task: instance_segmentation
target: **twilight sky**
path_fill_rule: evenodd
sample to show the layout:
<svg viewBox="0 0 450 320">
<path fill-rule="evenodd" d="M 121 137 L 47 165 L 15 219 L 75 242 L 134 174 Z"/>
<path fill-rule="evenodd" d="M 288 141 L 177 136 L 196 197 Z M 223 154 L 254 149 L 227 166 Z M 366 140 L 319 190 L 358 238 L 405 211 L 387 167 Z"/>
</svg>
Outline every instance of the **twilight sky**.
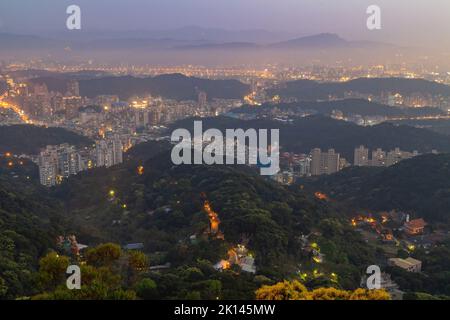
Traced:
<svg viewBox="0 0 450 320">
<path fill-rule="evenodd" d="M 272 31 L 286 31 L 300 36 L 322 32 L 330 32 L 337 33 L 346 38 L 358 40 L 375 40 L 407 45 L 434 45 L 441 44 L 450 45 L 450 0 L 0 0 L 0 32 L 29 33 L 59 32 L 64 30 L 66 17 L 65 8 L 71 4 L 78 4 L 82 10 L 82 31 L 105 30 L 130 30 L 169 29 L 192 25 L 236 30 L 241 29 L 264 29 Z M 378 4 L 382 9 L 382 31 L 367 31 L 366 26 L 366 8 L 372 4 Z"/>
</svg>

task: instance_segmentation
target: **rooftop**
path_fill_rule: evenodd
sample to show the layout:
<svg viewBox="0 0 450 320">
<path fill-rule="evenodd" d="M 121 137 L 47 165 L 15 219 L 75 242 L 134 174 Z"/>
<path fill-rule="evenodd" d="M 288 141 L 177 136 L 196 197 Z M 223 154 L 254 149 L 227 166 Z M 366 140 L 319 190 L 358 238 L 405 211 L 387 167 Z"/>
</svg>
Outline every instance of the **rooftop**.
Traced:
<svg viewBox="0 0 450 320">
<path fill-rule="evenodd" d="M 422 228 L 426 226 L 426 222 L 421 218 L 419 219 L 415 219 L 405 223 L 405 227 L 406 226 L 410 228 Z"/>
</svg>

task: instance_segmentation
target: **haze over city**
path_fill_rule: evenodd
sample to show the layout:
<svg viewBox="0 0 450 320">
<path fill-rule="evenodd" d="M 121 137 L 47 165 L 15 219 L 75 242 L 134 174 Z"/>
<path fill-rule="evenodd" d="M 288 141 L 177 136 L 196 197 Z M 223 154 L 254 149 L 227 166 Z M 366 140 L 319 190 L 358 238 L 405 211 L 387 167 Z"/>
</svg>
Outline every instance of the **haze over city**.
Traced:
<svg viewBox="0 0 450 320">
<path fill-rule="evenodd" d="M 296 37 L 326 32 L 336 33 L 351 40 L 373 40 L 411 46 L 429 45 L 434 46 L 449 45 L 450 26 L 447 22 L 450 9 L 450 2 L 445 0 L 424 1 L 420 0 L 340 0 L 219 0 L 134 0 L 125 1 L 117 0 L 64 0 L 60 1 L 48 0 L 5 0 L 0 3 L 0 32 L 6 32 L 43 35 L 63 32 L 65 27 L 65 10 L 68 5 L 75 4 L 82 8 L 84 32 L 101 31 L 124 31 L 174 29 L 193 25 L 208 28 L 218 28 L 234 30 L 262 29 L 275 32 L 281 32 Z M 383 29 L 372 33 L 365 27 L 366 9 L 372 3 L 382 8 Z"/>
</svg>

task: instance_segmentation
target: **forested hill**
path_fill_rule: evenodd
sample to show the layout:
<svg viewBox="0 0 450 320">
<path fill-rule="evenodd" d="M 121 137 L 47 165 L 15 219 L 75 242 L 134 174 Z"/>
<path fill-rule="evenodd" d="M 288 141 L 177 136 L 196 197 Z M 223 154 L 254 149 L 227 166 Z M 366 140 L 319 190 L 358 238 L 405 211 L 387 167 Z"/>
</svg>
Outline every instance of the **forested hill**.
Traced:
<svg viewBox="0 0 450 320">
<path fill-rule="evenodd" d="M 86 146 L 92 143 L 92 140 L 62 128 L 52 128 L 40 127 L 32 125 L 13 125 L 11 126 L 0 126 L 0 153 L 9 152 L 15 154 L 38 154 L 40 149 L 48 145 L 56 145 L 64 143 L 77 146 Z"/>
<path fill-rule="evenodd" d="M 428 221 L 450 222 L 450 154 L 433 155 L 429 154 L 403 161 L 394 166 L 387 168 L 363 168 L 357 167 L 349 168 L 330 176 L 324 176 L 311 183 L 312 186 L 330 194 L 332 198 L 345 202 L 357 208 L 377 210 L 388 210 L 397 209 L 411 212 L 413 216 L 421 217 Z"/>
<path fill-rule="evenodd" d="M 224 117 L 201 119 L 203 123 L 203 130 L 210 128 L 217 128 L 223 131 L 230 128 L 280 129 L 280 144 L 283 151 L 306 153 L 317 147 L 325 150 L 333 148 L 348 160 L 353 162 L 354 149 L 362 144 L 370 149 L 381 148 L 388 151 L 398 147 L 402 150 L 411 152 L 416 150 L 422 153 L 428 153 L 435 149 L 442 152 L 450 152 L 450 142 L 448 137 L 425 129 L 421 129 L 408 126 L 396 126 L 385 122 L 379 125 L 364 127 L 348 122 L 336 120 L 322 116 L 313 116 L 295 119 L 292 123 L 273 120 L 251 120 L 247 121 Z M 186 128 L 192 131 L 194 119 L 186 119 L 173 124 L 172 128 Z"/>
<path fill-rule="evenodd" d="M 399 93 L 403 95 L 414 94 L 414 93 L 450 96 L 450 87 L 446 85 L 435 82 L 419 79 L 389 78 L 361 78 L 344 82 L 322 83 L 310 80 L 301 80 L 289 82 L 283 87 L 270 89 L 269 95 L 279 95 L 282 97 L 294 97 L 300 100 L 308 100 L 312 101 L 326 99 L 331 95 L 343 98 L 345 92 L 356 92 L 364 94 L 369 94 L 378 95 L 385 92 Z"/>
<path fill-rule="evenodd" d="M 213 166 L 195 165 L 173 166 L 170 160 L 170 152 L 164 151 L 144 162 L 130 160 L 126 164 L 108 169 L 96 169 L 73 177 L 55 191 L 55 196 L 65 202 L 73 224 L 78 226 L 84 236 L 83 241 L 93 244 L 107 240 L 119 243 L 143 242 L 146 252 L 151 253 L 150 258 L 155 264 L 171 263 L 174 268 L 194 267 L 200 260 L 211 266 L 225 257 L 229 248 L 240 243 L 246 243 L 255 256 L 259 274 L 278 280 L 295 271 L 297 263 L 303 259 L 310 260 L 298 249 L 301 245 L 298 238 L 300 234 L 308 234 L 314 230 L 325 243 L 333 243 L 332 247 L 323 249 L 328 257 L 327 266 L 331 268 L 343 257 L 354 264 L 338 266 L 346 274 L 342 280 L 346 287 L 358 286 L 360 267 L 373 259 L 373 252 L 351 228 L 342 216 L 326 203 L 315 199 L 313 195 L 299 191 L 290 191 L 279 185 L 260 176 L 256 170 L 245 166 Z M 220 229 L 224 236 L 224 241 L 208 236 L 209 220 L 203 208 L 205 199 L 209 201 L 221 222 Z M 254 292 L 244 289 L 239 293 L 233 288 L 237 280 L 232 277 L 221 283 L 229 298 L 252 297 Z M 183 290 L 169 291 L 166 297 L 183 297 Z M 143 166 L 144 174 L 139 175 L 137 168 L 139 164 Z M 196 235 L 198 241 L 190 242 L 191 235 Z M 209 271 L 210 279 L 220 277 Z M 249 282 L 242 286 L 253 288 L 254 284 Z M 332 252 L 339 247 L 339 256 Z M 238 281 L 248 281 L 246 277 L 241 277 Z M 341 231 L 329 233 L 330 228 Z M 339 232 L 345 233 L 346 237 L 339 236 Z M 112 189 L 115 196 L 109 195 Z"/>
<path fill-rule="evenodd" d="M 36 183 L 26 180 L 22 177 L 13 179 L 8 173 L 0 169 L 0 299 L 12 299 L 38 293 L 33 274 L 38 268 L 38 259 L 45 255 L 50 248 L 54 248 L 56 235 L 63 233 L 64 227 L 61 208 L 56 199 L 49 198 L 45 190 Z"/>
<path fill-rule="evenodd" d="M 250 90 L 249 86 L 236 80 L 212 80 L 189 77 L 179 74 L 168 74 L 154 77 L 140 78 L 130 76 L 110 77 L 82 80 L 79 81 L 80 89 L 80 94 L 91 98 L 98 95 L 111 94 L 118 95 L 122 99 L 127 99 L 134 96 L 142 96 L 148 94 L 176 100 L 197 100 L 199 91 L 206 91 L 208 99 L 218 98 L 221 99 L 242 99 Z M 36 83 L 46 83 L 50 90 L 65 92 L 66 88 L 65 82 L 59 79 L 45 78 L 37 78 L 32 81 Z"/>
<path fill-rule="evenodd" d="M 342 99 L 344 100 L 324 101 L 302 101 L 294 103 L 286 103 L 274 104 L 270 103 L 261 105 L 257 108 L 247 105 L 237 109 L 233 109 L 232 113 L 254 114 L 258 115 L 267 114 L 276 109 L 285 112 L 291 112 L 300 114 L 303 112 L 311 111 L 325 115 L 331 115 L 333 111 L 338 110 L 342 112 L 346 116 L 356 115 L 367 116 L 398 117 L 406 116 L 415 117 L 423 115 L 441 115 L 445 112 L 437 108 L 430 107 L 418 108 L 404 108 L 394 107 L 372 102 L 362 99 Z"/>
<path fill-rule="evenodd" d="M 9 249 L 0 251 L 0 279 L 3 297 L 15 297 L 45 291 L 30 280 L 43 272 L 36 273 L 36 257 L 45 255 L 47 249 L 54 248 L 54 235 L 75 233 L 80 243 L 90 245 L 86 255 L 92 254 L 94 247 L 102 243 L 113 242 L 122 246 L 128 243 L 142 243 L 151 266 L 170 265 L 162 272 L 145 272 L 144 276 L 152 281 L 152 296 L 161 299 L 188 299 L 194 297 L 208 299 L 254 299 L 256 289 L 267 283 L 275 283 L 296 275 L 300 264 L 302 271 L 312 275 L 318 267 L 311 259 L 311 254 L 304 250 L 301 235 L 309 235 L 309 240 L 319 246 L 325 258 L 320 265 L 321 276 L 305 280 L 305 285 L 314 288 L 333 285 L 330 274 L 339 274 L 339 288 L 356 289 L 366 267 L 376 261 L 376 247 L 363 241 L 363 237 L 349 225 L 346 215 L 335 202 L 316 199 L 311 191 L 294 186 L 286 188 L 259 175 L 257 171 L 246 166 L 171 165 L 170 150 L 158 143 L 149 142 L 145 145 L 154 152 L 136 149 L 128 154 L 128 160 L 123 164 L 109 168 L 98 168 L 83 172 L 70 178 L 57 188 L 46 190 L 30 182 L 27 192 L 17 193 L 23 178 L 9 178 L 0 184 L 0 237 Z M 217 262 L 227 258 L 229 250 L 243 243 L 256 260 L 257 275 L 245 273 L 238 268 L 218 272 L 213 267 Z M 221 237 L 210 231 L 210 220 L 205 207 L 206 200 L 217 215 Z M 133 290 L 137 287 L 125 281 L 118 287 Z M 53 261 L 49 255 L 44 263 Z M 24 249 L 15 252 L 14 247 Z M 25 252 L 27 260 L 21 260 Z M 19 218 L 14 213 L 20 212 Z"/>
</svg>

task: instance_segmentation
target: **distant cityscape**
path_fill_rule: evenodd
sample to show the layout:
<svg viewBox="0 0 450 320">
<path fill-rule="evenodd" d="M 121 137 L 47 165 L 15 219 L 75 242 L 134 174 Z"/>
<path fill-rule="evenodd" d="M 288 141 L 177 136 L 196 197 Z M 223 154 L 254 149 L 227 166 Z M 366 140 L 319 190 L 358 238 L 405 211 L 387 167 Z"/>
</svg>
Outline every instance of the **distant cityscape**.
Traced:
<svg viewBox="0 0 450 320">
<path fill-rule="evenodd" d="M 401 75 L 411 78 L 425 75 L 413 71 L 377 66 L 367 70 L 353 69 L 315 68 L 286 71 L 279 73 L 266 69 L 261 72 L 246 70 L 242 70 L 242 80 L 250 84 L 250 94 L 240 99 L 211 99 L 205 91 L 197 89 L 197 101 L 181 101 L 148 95 L 144 96 L 135 96 L 125 101 L 121 101 L 118 95 L 110 94 L 89 98 L 81 96 L 78 80 L 67 80 L 65 92 L 50 91 L 44 82 L 34 82 L 32 78 L 14 77 L 4 74 L 8 88 L 1 98 L 0 122 L 3 126 L 24 123 L 32 123 L 37 125 L 61 127 L 78 133 L 94 140 L 96 145 L 79 150 L 70 145 L 48 146 L 34 159 L 39 166 L 41 184 L 48 186 L 55 186 L 71 175 L 95 167 L 109 167 L 123 162 L 123 154 L 133 146 L 146 141 L 167 138 L 166 128 L 176 121 L 191 117 L 215 117 L 221 115 L 234 115 L 232 111 L 245 105 L 257 106 L 266 103 L 283 102 L 278 98 L 268 96 L 266 90 L 281 80 L 292 79 L 297 72 L 300 79 L 305 77 L 322 81 L 347 81 L 358 76 L 381 77 L 392 75 Z M 282 158 L 282 171 L 273 178 L 283 183 L 291 184 L 299 177 L 315 176 L 335 173 L 351 165 L 349 160 L 341 157 L 338 151 L 331 149 L 324 151 L 317 148 L 306 154 L 283 153 Z M 380 103 L 391 107 L 416 108 L 431 106 L 438 109 L 447 111 L 450 102 L 441 96 L 414 94 L 408 96 L 386 92 L 379 96 L 350 92 L 344 98 L 357 98 Z M 361 146 L 355 149 L 353 162 L 353 166 L 372 166 L 376 167 L 391 166 L 402 160 L 411 158 L 420 154 L 416 151 L 404 151 L 397 148 L 386 152 L 380 149 L 372 150 L 369 159 L 369 149 Z M 357 113 L 347 118 L 340 110 L 333 110 L 330 116 L 335 119 L 351 121 L 361 125 L 374 124 L 385 121 L 387 117 L 358 117 Z M 188 75 L 203 76 L 202 69 L 148 69 L 146 74 L 154 75 L 164 71 L 177 71 Z M 307 116 L 308 113 L 287 113 L 275 106 L 270 115 L 275 119 L 282 117 L 286 119 Z M 225 70 L 208 71 L 209 77 L 227 79 L 231 72 L 236 77 L 237 68 L 233 71 Z M 14 72 L 26 66 L 4 65 L 2 69 Z M 449 79 L 447 74 L 443 79 L 433 74 L 434 80 L 446 83 Z M 120 70 L 107 70 L 120 74 Z M 333 101 L 337 98 L 329 96 L 329 100 Z"/>
<path fill-rule="evenodd" d="M 450 70 L 422 62 L 360 64 L 355 61 L 343 61 L 333 56 L 334 63 L 325 63 L 319 59 L 303 66 L 268 62 L 234 66 L 187 64 L 169 65 L 99 62 L 80 57 L 76 63 L 49 58 L 12 58 L 0 62 L 0 128 L 6 138 L 0 139 L 0 183 L 1 239 L 9 253 L 0 255 L 0 270 L 15 269 L 12 276 L 0 274 L 0 299 L 6 295 L 3 284 L 8 284 L 7 298 L 79 298 L 77 291 L 66 291 L 64 274 L 48 275 L 65 260 L 96 276 L 86 276 L 87 299 L 181 299 L 188 300 L 255 299 L 317 300 L 337 297 L 350 300 L 379 299 L 449 299 L 448 276 L 448 169 L 450 146 Z M 220 139 L 210 157 L 244 156 L 246 160 L 213 165 L 176 163 L 169 151 L 176 143 L 171 136 L 176 129 L 189 133 L 195 123 L 202 122 L 202 129 L 239 130 L 239 134 L 205 139 L 198 144 L 205 149 Z M 279 172 L 268 177 L 256 173 L 278 161 L 263 161 L 264 154 L 279 150 Z M 369 281 L 368 267 L 379 267 L 379 286 L 373 290 Z M 344 41 L 334 34 L 312 36 L 313 41 Z M 276 131 L 277 141 L 261 143 L 261 134 Z M 29 236 L 42 231 L 42 240 Z M 188 138 L 188 147 L 195 146 L 195 139 Z M 410 178 L 423 169 L 417 181 Z M 21 288 L 19 277 L 29 287 Z M 27 257 L 20 256 L 30 246 Z M 25 227 L 8 227 L 24 223 Z"/>
</svg>

